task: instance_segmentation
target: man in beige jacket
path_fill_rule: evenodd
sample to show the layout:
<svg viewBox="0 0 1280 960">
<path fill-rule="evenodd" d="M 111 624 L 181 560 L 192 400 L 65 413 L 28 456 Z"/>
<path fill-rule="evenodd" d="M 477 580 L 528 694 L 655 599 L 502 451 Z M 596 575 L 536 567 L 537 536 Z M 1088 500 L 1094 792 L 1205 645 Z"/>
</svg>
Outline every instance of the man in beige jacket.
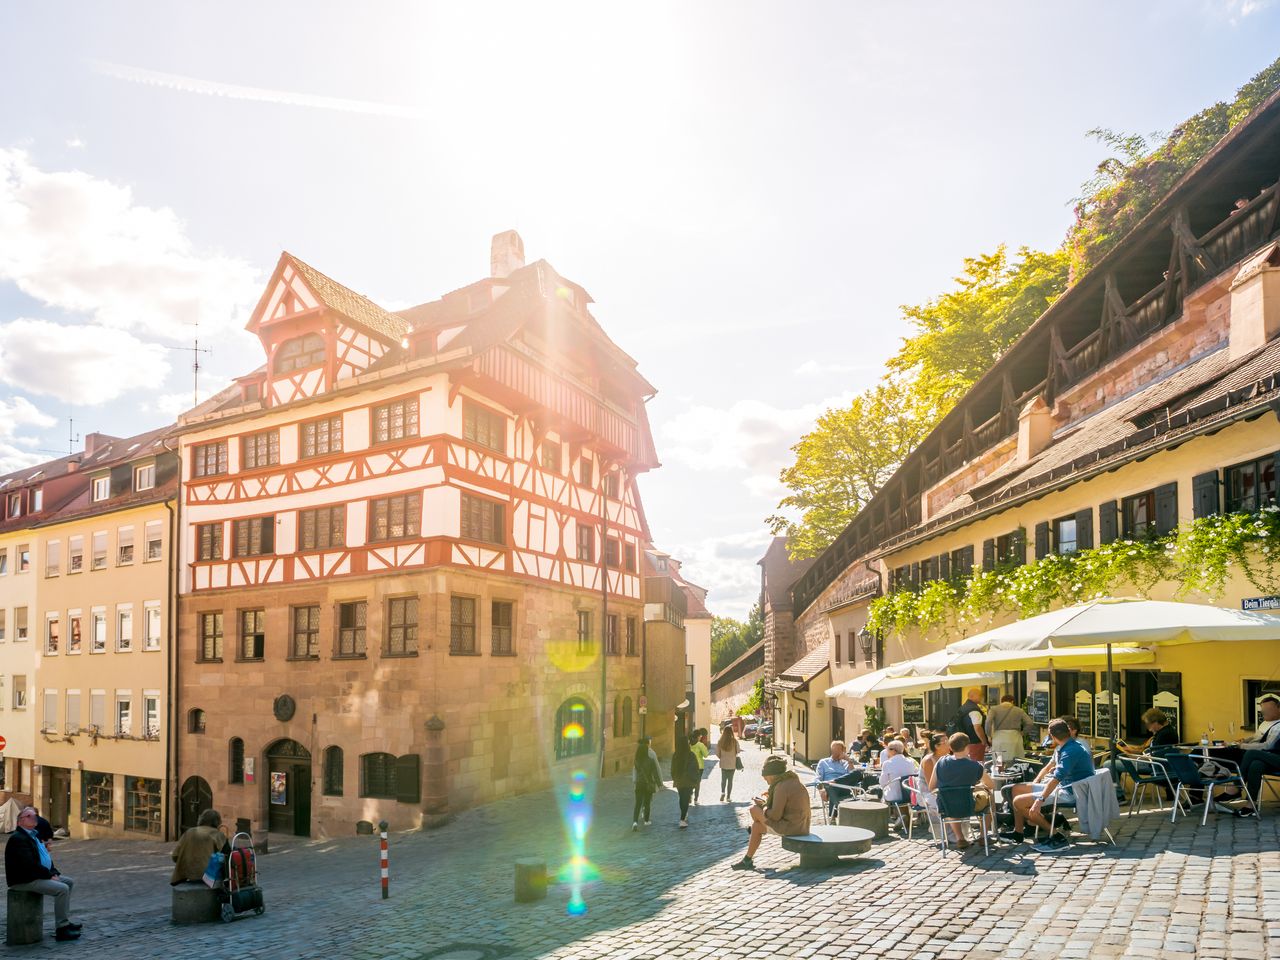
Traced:
<svg viewBox="0 0 1280 960">
<path fill-rule="evenodd" d="M 810 831 L 810 805 L 809 792 L 793 770 L 789 769 L 785 757 L 771 756 L 763 763 L 762 774 L 769 787 L 767 795 L 755 798 L 750 810 L 751 821 L 748 847 L 744 857 L 730 868 L 737 870 L 754 870 L 753 857 L 768 830 L 782 836 L 804 835 Z"/>
</svg>

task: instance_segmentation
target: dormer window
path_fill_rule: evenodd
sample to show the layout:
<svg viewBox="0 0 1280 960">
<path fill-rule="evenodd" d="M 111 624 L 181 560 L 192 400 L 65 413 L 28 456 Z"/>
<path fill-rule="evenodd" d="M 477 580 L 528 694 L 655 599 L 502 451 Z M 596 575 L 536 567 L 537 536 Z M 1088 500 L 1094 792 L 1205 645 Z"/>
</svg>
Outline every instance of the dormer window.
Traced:
<svg viewBox="0 0 1280 960">
<path fill-rule="evenodd" d="M 326 347 L 324 339 L 321 335 L 312 333 L 286 341 L 281 346 L 277 352 L 274 363 L 275 373 L 280 374 L 323 364 L 326 358 Z"/>
<path fill-rule="evenodd" d="M 110 476 L 93 477 L 91 498 L 93 502 L 99 502 L 107 500 L 110 495 Z"/>
<path fill-rule="evenodd" d="M 155 464 L 151 463 L 135 468 L 134 475 L 134 491 L 140 491 L 149 490 L 155 488 Z"/>
<path fill-rule="evenodd" d="M 19 516 L 21 512 L 21 495 L 17 493 L 9 495 L 8 502 L 8 510 L 7 515 L 11 518 Z"/>
<path fill-rule="evenodd" d="M 42 511 L 42 503 L 43 499 L 42 492 L 42 488 L 36 488 L 32 494 L 32 513 Z"/>
</svg>

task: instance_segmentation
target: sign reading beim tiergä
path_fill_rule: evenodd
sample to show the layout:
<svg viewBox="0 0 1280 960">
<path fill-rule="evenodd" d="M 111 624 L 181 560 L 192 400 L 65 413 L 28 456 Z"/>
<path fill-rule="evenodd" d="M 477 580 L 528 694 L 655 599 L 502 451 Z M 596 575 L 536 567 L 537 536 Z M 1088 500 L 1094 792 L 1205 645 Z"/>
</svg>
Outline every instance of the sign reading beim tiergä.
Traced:
<svg viewBox="0 0 1280 960">
<path fill-rule="evenodd" d="M 1280 610 L 1280 595 L 1271 595 L 1267 596 L 1250 598 L 1243 598 L 1241 602 L 1242 609 L 1246 611 L 1273 610 Z"/>
</svg>

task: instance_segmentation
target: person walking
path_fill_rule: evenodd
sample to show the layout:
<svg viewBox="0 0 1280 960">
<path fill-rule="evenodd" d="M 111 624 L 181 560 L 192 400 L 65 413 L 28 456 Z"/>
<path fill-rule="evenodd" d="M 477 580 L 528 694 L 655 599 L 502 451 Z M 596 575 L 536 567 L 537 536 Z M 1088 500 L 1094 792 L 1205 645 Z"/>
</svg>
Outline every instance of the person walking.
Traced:
<svg viewBox="0 0 1280 960">
<path fill-rule="evenodd" d="M 735 736 L 731 725 L 726 724 L 718 741 L 716 748 L 721 781 L 721 790 L 720 801 L 725 802 L 730 800 L 735 773 L 740 763 L 740 744 Z"/>
<path fill-rule="evenodd" d="M 690 735 L 687 730 L 686 713 L 689 703 L 684 702 L 676 708 L 674 726 L 674 746 L 671 764 L 672 781 L 678 795 L 680 813 L 679 828 L 688 828 L 688 811 L 693 792 L 701 774 L 696 758 L 690 747 Z"/>
<path fill-rule="evenodd" d="M 710 753 L 710 748 L 708 740 L 708 733 L 705 728 L 695 729 L 691 737 L 690 747 L 697 763 L 698 777 L 695 783 L 692 801 L 694 805 L 698 804 L 701 784 L 705 770 L 705 762 Z"/>
<path fill-rule="evenodd" d="M 651 805 L 653 796 L 662 781 L 657 755 L 651 748 L 651 737 L 641 737 L 638 743 L 634 757 L 632 776 L 634 787 L 633 832 L 639 829 L 642 812 L 644 825 L 648 826 L 651 822 Z"/>
</svg>

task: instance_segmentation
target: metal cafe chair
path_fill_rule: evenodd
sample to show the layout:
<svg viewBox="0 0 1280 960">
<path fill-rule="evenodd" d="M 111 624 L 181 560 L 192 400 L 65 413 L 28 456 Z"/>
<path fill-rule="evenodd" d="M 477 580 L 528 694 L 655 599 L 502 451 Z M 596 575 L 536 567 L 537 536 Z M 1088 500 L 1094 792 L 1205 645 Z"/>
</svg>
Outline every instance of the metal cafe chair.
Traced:
<svg viewBox="0 0 1280 960">
<path fill-rule="evenodd" d="M 994 816 L 994 798 L 988 788 L 977 786 L 939 788 L 935 791 L 938 801 L 940 825 L 940 841 L 942 856 L 946 856 L 948 841 L 948 826 L 954 824 L 968 825 L 974 819 L 978 820 L 984 851 L 984 855 L 989 855 L 989 833 L 987 827 L 987 816 Z M 979 790 L 988 794 L 988 808 L 980 813 L 975 808 L 974 790 Z"/>
<path fill-rule="evenodd" d="M 1065 795 L 1060 787 L 1054 791 L 1052 797 L 1053 803 L 1051 811 L 1047 819 L 1054 829 L 1058 829 L 1059 803 Z M 1073 798 L 1061 804 L 1064 808 L 1071 810 L 1078 810 L 1077 801 Z M 1105 768 L 1095 771 L 1093 777 L 1099 777 L 1104 776 L 1111 777 L 1111 771 Z M 1112 845 L 1116 845 L 1114 838 L 1108 827 L 1104 827 L 1102 831 Z M 1039 838 L 1040 828 L 1037 824 L 1034 836 L 1037 842 Z M 1070 821 L 1065 813 L 1062 814 L 1063 822 L 1069 825 Z M 1112 786 L 1112 781 L 1108 779 L 1108 790 Z M 1070 833 L 1069 829 L 1065 832 Z"/>
<path fill-rule="evenodd" d="M 1246 798 L 1252 803 L 1255 810 L 1261 807 L 1252 797 L 1236 763 L 1227 759 L 1198 757 L 1178 752 L 1171 752 L 1161 756 L 1176 784 L 1172 822 L 1176 822 L 1176 817 L 1184 789 L 1190 801 L 1190 791 L 1197 789 L 1204 790 L 1204 810 L 1202 816 L 1202 826 L 1206 824 L 1209 808 L 1214 804 L 1213 791 L 1215 787 L 1238 785 Z M 1216 768 L 1214 773 L 1201 772 L 1200 767 L 1206 760 Z"/>
<path fill-rule="evenodd" d="M 1175 794 L 1174 784 L 1167 767 L 1162 759 L 1146 755 L 1135 757 L 1119 755 L 1117 761 L 1120 770 L 1130 777 L 1132 788 L 1128 811 L 1129 816 L 1141 812 L 1147 789 L 1152 788 L 1161 799 L 1158 810 L 1163 811 L 1163 798 L 1160 790 L 1161 786 L 1167 787 L 1171 799 Z"/>
</svg>

